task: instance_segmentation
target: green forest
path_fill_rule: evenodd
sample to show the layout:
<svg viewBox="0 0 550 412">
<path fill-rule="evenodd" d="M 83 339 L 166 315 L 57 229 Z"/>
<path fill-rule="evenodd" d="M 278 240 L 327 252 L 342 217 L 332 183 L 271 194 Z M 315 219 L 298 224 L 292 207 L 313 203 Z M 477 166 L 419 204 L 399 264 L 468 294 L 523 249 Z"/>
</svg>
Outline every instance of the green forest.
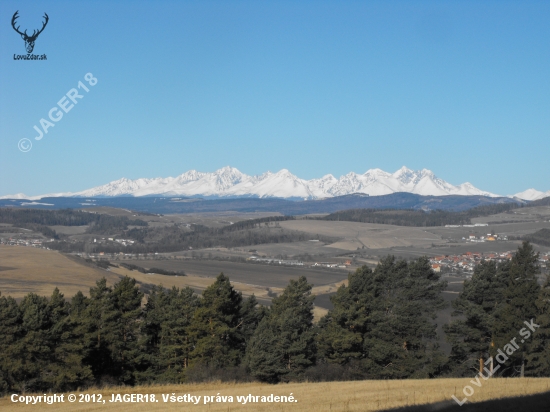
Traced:
<svg viewBox="0 0 550 412">
<path fill-rule="evenodd" d="M 464 290 L 453 303 L 454 319 L 443 328 L 452 347 L 450 357 L 445 356 L 438 346 L 434 317 L 445 304 L 441 294 L 447 284 L 432 270 L 427 257 L 406 261 L 389 256 L 381 260 L 374 270 L 364 266 L 348 275 L 348 286 L 341 286 L 332 298 L 334 308 L 317 323 L 313 323 L 313 303 L 312 286 L 305 277 L 290 281 L 282 293 L 274 298 L 270 307 L 260 306 L 254 296 L 245 298 L 232 287 L 229 278 L 222 274 L 199 296 L 190 289 L 154 287 L 145 298 L 134 278 L 125 277 L 110 287 L 103 278 L 85 295 L 79 292 L 68 300 L 57 287 L 49 298 L 30 293 L 19 302 L 8 296 L 0 296 L 0 392 L 65 391 L 94 385 L 195 382 L 209 379 L 272 382 L 372 379 L 432 378 L 450 376 L 475 376 L 489 356 L 496 356 L 520 335 L 524 338 L 495 375 L 502 376 L 550 376 L 550 282 L 540 287 L 537 281 L 537 255 L 531 245 L 525 241 L 511 261 L 502 264 L 484 263 L 478 266 L 471 280 L 465 282 Z M 530 322 L 533 335 L 525 336 L 526 321 Z"/>
<path fill-rule="evenodd" d="M 525 239 L 533 243 L 535 243 L 546 246 L 550 246 L 550 229 L 543 228 L 532 234 L 524 236 Z"/>
<path fill-rule="evenodd" d="M 509 211 L 522 206 L 515 203 L 503 203 L 480 206 L 464 211 L 434 210 L 428 211 L 413 209 L 352 209 L 335 212 L 322 218 L 323 220 L 338 221 L 351 221 L 367 223 L 388 224 L 403 226 L 413 226 L 420 227 L 471 224 L 471 219 L 477 217 L 488 216 Z"/>
<path fill-rule="evenodd" d="M 161 253 L 188 250 L 189 248 L 198 249 L 216 247 L 237 247 L 271 243 L 280 243 L 306 241 L 314 238 L 327 243 L 332 243 L 336 241 L 337 237 L 321 236 L 315 236 L 301 231 L 289 230 L 271 225 L 267 222 L 255 223 L 244 221 L 242 225 L 233 225 L 220 228 L 210 228 L 200 225 L 192 225 L 192 230 L 177 225 L 161 227 L 153 227 L 133 228 L 122 232 L 120 236 L 127 239 L 134 239 L 136 243 L 125 246 L 116 243 L 104 244 L 87 244 L 83 242 L 71 242 L 64 240 L 55 241 L 48 244 L 49 248 L 65 252 L 82 252 L 95 253 L 99 252 L 112 253 Z"/>
<path fill-rule="evenodd" d="M 45 236 L 50 238 L 59 239 L 58 234 L 47 226 L 78 226 L 89 225 L 86 233 L 97 234 L 109 234 L 128 229 L 128 226 L 148 226 L 147 222 L 140 219 L 129 219 L 128 217 L 79 211 L 70 209 L 50 210 L 24 209 L 0 208 L 0 223 L 7 223 L 18 227 L 40 232 Z"/>
</svg>

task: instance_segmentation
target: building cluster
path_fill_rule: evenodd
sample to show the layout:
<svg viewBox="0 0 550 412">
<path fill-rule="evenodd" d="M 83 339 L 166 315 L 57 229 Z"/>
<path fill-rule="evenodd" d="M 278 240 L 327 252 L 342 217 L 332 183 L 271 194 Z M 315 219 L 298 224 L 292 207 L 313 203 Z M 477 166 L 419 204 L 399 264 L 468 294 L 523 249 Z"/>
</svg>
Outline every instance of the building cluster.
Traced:
<svg viewBox="0 0 550 412">
<path fill-rule="evenodd" d="M 315 262 L 310 266 L 314 267 L 318 267 L 337 268 L 349 268 L 351 265 L 351 260 L 350 262 L 349 260 L 344 263 L 326 262 Z"/>
<path fill-rule="evenodd" d="M 486 223 L 477 223 L 475 224 L 455 225 L 445 225 L 445 227 L 450 228 L 467 227 L 485 227 L 489 225 Z"/>
<path fill-rule="evenodd" d="M 452 272 L 472 273 L 477 265 L 483 261 L 494 261 L 498 263 L 501 263 L 512 258 L 514 251 L 508 251 L 503 253 L 489 252 L 485 253 L 479 252 L 466 252 L 460 255 L 443 255 L 430 258 L 432 269 L 437 272 L 445 271 Z M 539 255 L 539 263 L 542 269 L 550 268 L 550 252 L 545 253 Z"/>
<path fill-rule="evenodd" d="M 0 238 L 0 244 L 14 246 L 38 247 L 39 248 L 45 247 L 44 244 L 49 241 L 54 241 L 54 239 L 47 240 L 40 238 L 13 238 Z"/>
<path fill-rule="evenodd" d="M 252 256 L 248 258 L 247 257 L 247 261 L 254 262 L 270 264 L 274 264 L 294 266 L 322 267 L 325 268 L 346 268 L 350 267 L 352 263 L 351 260 L 347 260 L 343 263 L 339 262 L 309 262 L 305 263 L 301 261 L 297 260 L 282 259 L 272 258 L 263 258 L 256 256 Z"/>
<path fill-rule="evenodd" d="M 297 260 L 282 259 L 270 258 L 261 258 L 257 256 L 252 256 L 246 259 L 248 261 L 261 263 L 274 264 L 284 265 L 297 266 L 304 266 L 304 262 Z"/>
<path fill-rule="evenodd" d="M 486 235 L 480 235 L 480 236 L 473 234 L 471 234 L 467 237 L 463 237 L 462 239 L 469 242 L 476 243 L 483 243 L 489 241 L 507 241 L 508 237 L 504 235 L 492 234 L 490 233 L 485 236 Z"/>
<path fill-rule="evenodd" d="M 124 259 L 158 259 L 160 255 L 156 252 L 146 253 L 128 253 L 118 252 L 114 253 L 100 252 L 95 253 L 76 253 L 77 256 L 94 259 L 113 259 L 117 260 Z"/>
<path fill-rule="evenodd" d="M 93 242 L 102 244 L 100 243 L 114 242 L 122 245 L 125 246 L 134 244 L 135 242 L 134 240 L 126 239 L 107 238 L 103 238 L 99 239 L 94 238 Z"/>
</svg>

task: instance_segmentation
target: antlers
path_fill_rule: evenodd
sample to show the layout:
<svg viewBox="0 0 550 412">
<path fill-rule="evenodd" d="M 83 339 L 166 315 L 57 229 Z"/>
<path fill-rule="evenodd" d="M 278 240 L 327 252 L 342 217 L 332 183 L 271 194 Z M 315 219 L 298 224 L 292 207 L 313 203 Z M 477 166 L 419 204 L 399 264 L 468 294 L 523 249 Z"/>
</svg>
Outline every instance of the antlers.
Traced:
<svg viewBox="0 0 550 412">
<path fill-rule="evenodd" d="M 45 23 L 44 21 L 43 26 L 35 35 L 33 31 L 33 36 L 31 37 L 36 37 L 43 31 L 47 24 L 49 20 L 47 13 L 44 13 Z"/>
<path fill-rule="evenodd" d="M 23 36 L 26 36 L 26 30 L 25 33 L 20 32 L 19 29 L 20 26 L 19 25 L 16 29 L 15 24 L 16 20 L 19 16 L 18 15 L 18 11 L 16 11 L 13 16 L 12 19 L 11 24 L 12 22 L 12 26 L 16 32 Z"/>
<path fill-rule="evenodd" d="M 15 24 L 16 24 L 16 20 L 19 16 L 18 15 L 18 11 L 16 11 L 13 16 L 11 21 L 12 25 L 12 26 L 16 32 L 28 39 L 36 39 L 41 32 L 43 31 L 47 24 L 49 20 L 47 13 L 44 13 L 45 22 L 43 23 L 43 27 L 39 30 L 38 31 L 34 30 L 32 35 L 30 36 L 27 35 L 27 29 L 23 34 L 19 29 L 20 26 L 16 27 Z"/>
</svg>

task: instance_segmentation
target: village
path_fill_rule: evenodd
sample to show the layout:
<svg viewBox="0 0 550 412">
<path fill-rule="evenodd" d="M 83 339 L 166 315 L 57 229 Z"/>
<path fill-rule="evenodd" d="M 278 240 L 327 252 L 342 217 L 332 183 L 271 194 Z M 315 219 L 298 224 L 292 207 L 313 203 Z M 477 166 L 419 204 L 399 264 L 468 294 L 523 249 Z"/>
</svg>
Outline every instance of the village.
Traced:
<svg viewBox="0 0 550 412">
<path fill-rule="evenodd" d="M 20 246 L 33 247 L 44 248 L 49 249 L 43 245 L 49 241 L 54 241 L 54 239 L 46 240 L 42 238 L 13 238 L 0 238 L 0 245 Z"/>
<path fill-rule="evenodd" d="M 479 252 L 468 252 L 458 255 L 441 255 L 430 258 L 432 269 L 436 272 L 465 274 L 468 278 L 473 274 L 475 267 L 483 261 L 494 261 L 497 263 L 501 263 L 511 259 L 515 251 L 508 251 L 503 253 L 487 252 L 483 253 Z M 540 253 L 539 258 L 539 264 L 542 273 L 547 272 L 550 267 L 550 252 Z"/>
<path fill-rule="evenodd" d="M 461 254 L 433 256 L 429 259 L 432 268 L 436 273 L 446 274 L 461 275 L 467 278 L 471 278 L 476 266 L 483 261 L 493 261 L 500 263 L 512 259 L 515 249 L 504 252 L 483 252 L 469 251 Z M 235 259 L 248 263 L 287 266 L 294 266 L 315 268 L 342 269 L 352 270 L 362 264 L 354 258 L 336 259 L 332 261 L 305 261 L 283 257 L 267 257 L 254 254 L 248 257 Z M 190 248 L 192 256 L 152 253 L 108 253 L 104 252 L 90 253 L 75 253 L 76 256 L 96 260 L 180 260 L 209 258 L 199 251 L 194 251 Z M 50 239 L 26 237 L 11 237 L 9 238 L 0 238 L 0 245 L 31 247 L 49 249 L 47 244 L 56 240 Z M 462 238 L 468 242 L 475 243 L 499 241 L 508 241 L 507 237 L 496 234 L 487 234 L 487 236 L 481 236 L 471 235 L 467 238 Z M 550 251 L 540 252 L 539 261 L 542 276 L 550 272 Z M 93 243 L 105 244 L 111 242 L 126 246 L 134 244 L 133 240 L 127 239 L 105 238 L 94 238 Z"/>
</svg>

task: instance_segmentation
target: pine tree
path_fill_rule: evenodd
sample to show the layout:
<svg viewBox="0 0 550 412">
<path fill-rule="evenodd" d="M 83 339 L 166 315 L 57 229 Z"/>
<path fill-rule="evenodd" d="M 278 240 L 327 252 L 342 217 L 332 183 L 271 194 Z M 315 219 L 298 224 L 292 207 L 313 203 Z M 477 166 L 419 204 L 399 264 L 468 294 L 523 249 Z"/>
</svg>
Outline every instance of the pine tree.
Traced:
<svg viewBox="0 0 550 412">
<path fill-rule="evenodd" d="M 241 321 L 238 329 L 243 339 L 242 348 L 242 352 L 245 352 L 247 344 L 261 321 L 267 312 L 265 307 L 260 306 L 254 294 L 253 294 L 243 302 L 240 316 Z"/>
<path fill-rule="evenodd" d="M 533 376 L 546 377 L 550 376 L 550 279 L 548 279 L 541 290 L 538 298 L 535 304 L 537 309 L 537 316 L 535 322 L 539 326 L 534 334 L 532 343 L 529 354 L 526 357 L 528 368 L 528 375 Z"/>
<path fill-rule="evenodd" d="M 161 326 L 167 316 L 168 296 L 164 288 L 161 285 L 153 287 L 148 297 L 143 313 L 143 319 L 140 330 L 141 336 L 140 343 L 141 351 L 140 355 L 136 359 L 138 371 L 136 374 L 137 378 L 140 383 L 156 381 L 163 371 L 160 365 Z"/>
<path fill-rule="evenodd" d="M 0 395 L 16 389 L 18 380 L 21 376 L 21 362 L 18 357 L 20 341 L 23 335 L 22 330 L 22 317 L 17 302 L 11 296 L 5 297 L 0 294 Z"/>
<path fill-rule="evenodd" d="M 365 265 L 352 273 L 348 273 L 348 286 L 344 285 L 340 286 L 336 293 L 331 299 L 334 308 L 319 322 L 319 334 L 317 340 L 320 357 L 331 363 L 345 364 L 354 359 L 360 359 L 364 357 L 363 344 L 364 336 L 368 330 L 370 316 L 373 310 L 374 297 L 373 288 L 373 271 Z"/>
<path fill-rule="evenodd" d="M 538 256 L 529 242 L 523 242 L 509 264 L 501 265 L 506 281 L 506 285 L 503 291 L 503 299 L 495 311 L 494 344 L 496 348 L 504 348 L 516 337 L 519 348 L 509 355 L 506 363 L 502 365 L 500 373 L 505 376 L 524 376 L 525 358 L 530 343 L 531 331 L 527 329 L 529 336 L 519 336 L 521 330 L 525 328 L 524 322 L 529 322 L 537 316 L 537 308 L 535 304 L 541 290 L 536 277 L 540 270 L 537 264 Z"/>
<path fill-rule="evenodd" d="M 134 373 L 136 360 L 139 355 L 139 326 L 138 322 L 142 315 L 141 304 L 144 293 L 140 292 L 135 279 L 126 276 L 115 284 L 112 291 L 112 299 L 116 322 L 116 326 L 112 332 L 113 338 L 110 345 L 112 357 L 117 370 L 115 372 L 121 383 L 130 384 L 134 383 Z"/>
<path fill-rule="evenodd" d="M 263 381 L 272 382 L 296 380 L 301 378 L 306 368 L 311 366 L 315 363 L 316 353 L 313 324 L 313 303 L 315 296 L 311 295 L 312 286 L 308 283 L 306 278 L 302 276 L 296 281 L 292 280 L 280 296 L 273 299 L 271 308 L 265 317 L 261 320 L 248 345 L 245 361 L 253 376 Z"/>
<path fill-rule="evenodd" d="M 238 329 L 241 325 L 242 296 L 240 292 L 236 292 L 230 283 L 229 278 L 221 273 L 213 284 L 204 290 L 200 306 L 194 313 L 189 329 L 190 338 L 194 344 L 194 348 L 190 355 L 192 363 L 198 363 L 215 368 L 225 368 L 238 365 L 242 356 L 242 344 L 243 338 Z"/>
<path fill-rule="evenodd" d="M 48 299 L 37 295 L 33 293 L 29 293 L 21 302 L 19 306 L 22 318 L 22 328 L 23 336 L 17 346 L 17 352 L 14 356 L 21 361 L 21 367 L 19 376 L 17 378 L 17 389 L 22 392 L 30 390 L 39 391 L 48 389 L 47 378 L 45 374 L 48 365 L 52 355 L 52 348 L 49 331 L 52 325 L 51 318 L 51 309 L 48 303 Z"/>
<path fill-rule="evenodd" d="M 260 323 L 254 334 L 251 338 L 247 347 L 244 361 L 252 376 L 257 379 L 264 382 L 275 383 L 285 374 L 285 366 L 282 361 L 284 354 L 284 349 L 279 338 L 280 325 L 276 318 L 270 317 L 270 311 L 267 315 Z"/>
<path fill-rule="evenodd" d="M 483 261 L 475 269 L 471 280 L 465 280 L 463 290 L 457 299 L 453 301 L 453 316 L 461 316 L 461 318 L 453 321 L 449 324 L 444 326 L 445 333 L 452 346 L 449 365 L 454 374 L 460 376 L 469 376 L 476 371 L 483 372 L 485 365 L 483 361 L 496 354 L 493 332 L 495 321 L 495 310 L 503 298 L 503 291 L 506 284 L 506 278 L 493 261 Z"/>
<path fill-rule="evenodd" d="M 195 312 L 199 305 L 199 299 L 189 287 L 180 290 L 174 287 L 168 294 L 167 304 L 165 308 L 165 315 L 161 325 L 159 355 L 159 363 L 163 372 L 160 377 L 160 381 L 171 382 L 183 382 L 185 378 L 184 373 L 189 366 L 190 357 L 193 350 L 193 343 L 189 333 L 189 328 Z"/>
<path fill-rule="evenodd" d="M 83 316 L 88 304 L 88 298 L 79 290 L 72 298 L 70 308 L 71 316 L 76 320 Z"/>
<path fill-rule="evenodd" d="M 437 336 L 434 320 L 437 310 L 443 308 L 445 304 L 441 294 L 446 285 L 432 269 L 427 258 L 423 257 L 408 263 L 403 260 L 396 260 L 392 255 L 381 261 L 374 272 L 375 297 L 370 329 L 365 336 L 364 345 L 366 360 L 364 364 L 369 372 L 367 376 L 375 378 L 417 378 L 430 376 L 438 365 L 432 365 L 432 357 L 437 354 L 435 343 Z"/>
<path fill-rule="evenodd" d="M 84 342 L 86 354 L 85 363 L 91 367 L 94 377 L 99 380 L 106 376 L 113 376 L 117 374 L 117 369 L 114 363 L 114 355 L 112 352 L 112 346 L 116 336 L 116 330 L 118 326 L 118 320 L 119 314 L 115 308 L 111 288 L 107 287 L 106 279 L 102 278 L 96 282 L 96 287 L 90 288 L 90 297 L 84 313 L 82 317 L 82 325 L 85 332 Z"/>
<path fill-rule="evenodd" d="M 320 330 L 318 338 L 321 356 L 327 362 L 343 364 L 353 363 L 353 374 L 357 377 L 377 379 L 386 378 L 426 377 L 434 374 L 441 363 L 441 356 L 435 343 L 436 337 L 436 327 L 433 321 L 436 310 L 445 306 L 441 294 L 446 285 L 431 268 L 427 258 L 420 258 L 409 263 L 403 260 L 397 260 L 391 255 L 379 262 L 374 272 L 366 267 L 358 268 L 355 273 L 349 275 L 349 287 L 341 286 L 332 300 L 334 307 L 320 323 Z"/>
<path fill-rule="evenodd" d="M 49 332 L 49 339 L 51 347 L 51 357 L 43 372 L 44 380 L 51 389 L 58 391 L 64 391 L 76 388 L 92 379 L 92 373 L 89 366 L 83 364 L 84 353 L 83 336 L 82 332 L 78 327 L 78 323 L 75 316 L 69 316 L 70 306 L 65 300 L 63 296 L 56 287 L 49 301 L 49 309 L 51 325 Z"/>
</svg>

